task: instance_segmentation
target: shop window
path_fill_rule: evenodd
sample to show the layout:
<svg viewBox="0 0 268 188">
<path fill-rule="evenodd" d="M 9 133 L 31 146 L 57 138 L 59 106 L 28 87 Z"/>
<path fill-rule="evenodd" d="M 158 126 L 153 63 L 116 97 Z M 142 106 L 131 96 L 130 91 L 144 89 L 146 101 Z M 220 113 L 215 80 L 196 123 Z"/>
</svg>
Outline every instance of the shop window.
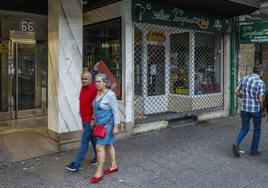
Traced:
<svg viewBox="0 0 268 188">
<path fill-rule="evenodd" d="M 194 49 L 195 57 L 195 95 L 205 94 L 216 93 L 221 92 L 222 72 L 222 36 L 220 35 L 200 33 L 195 33 L 195 51 Z"/>
<path fill-rule="evenodd" d="M 163 95 L 165 94 L 165 47 L 164 45 L 156 44 L 148 44 L 147 47 L 148 64 L 147 69 L 147 80 L 148 92 L 148 96 L 152 96 Z"/>
<path fill-rule="evenodd" d="M 116 94 L 119 100 L 121 99 L 122 87 L 122 59 L 121 22 L 121 18 L 112 20 L 92 25 L 88 25 L 84 27 L 84 60 L 83 67 L 88 68 L 92 72 L 93 77 L 98 73 L 104 73 L 108 76 L 111 83 L 111 88 Z"/>
<path fill-rule="evenodd" d="M 178 94 L 187 95 L 189 94 L 189 33 L 177 33 L 175 34 L 171 34 L 170 37 L 170 93 L 174 94 Z"/>
</svg>

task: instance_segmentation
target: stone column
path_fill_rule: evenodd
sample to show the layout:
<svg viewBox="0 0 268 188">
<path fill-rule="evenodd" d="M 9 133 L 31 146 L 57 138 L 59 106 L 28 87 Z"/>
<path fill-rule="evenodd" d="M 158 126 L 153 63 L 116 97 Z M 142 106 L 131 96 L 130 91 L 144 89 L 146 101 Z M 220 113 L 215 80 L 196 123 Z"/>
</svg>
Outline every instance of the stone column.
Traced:
<svg viewBox="0 0 268 188">
<path fill-rule="evenodd" d="M 48 3 L 48 128 L 50 133 L 61 141 L 59 135 L 76 131 L 81 129 L 81 120 L 79 114 L 79 94 L 81 85 L 80 78 L 82 67 L 82 28 L 83 30 L 82 21 L 82 5 L 80 0 L 49 0 Z"/>
<path fill-rule="evenodd" d="M 123 59 L 122 57 L 123 63 L 124 76 L 125 78 L 123 82 L 124 86 L 123 89 L 126 90 L 122 92 L 126 95 L 124 95 L 125 107 L 124 120 L 127 126 L 127 129 L 132 129 L 129 126 L 133 125 L 134 121 L 134 76 L 133 47 L 134 42 L 133 39 L 134 39 L 133 32 L 133 26 L 131 18 L 131 1 L 126 0 L 122 1 L 121 9 L 122 13 L 122 29 L 123 37 L 122 35 L 123 41 Z"/>
<path fill-rule="evenodd" d="M 228 115 L 230 111 L 230 95 L 231 81 L 230 74 L 231 70 L 230 61 L 231 52 L 230 45 L 231 40 L 229 39 L 231 38 L 230 34 L 225 34 L 224 37 L 224 71 L 223 69 L 224 75 L 224 79 L 223 77 L 224 82 L 223 86 L 224 92 L 224 110 L 225 110 L 227 114 L 226 116 L 228 116 Z M 235 85 L 236 87 L 236 84 Z"/>
</svg>

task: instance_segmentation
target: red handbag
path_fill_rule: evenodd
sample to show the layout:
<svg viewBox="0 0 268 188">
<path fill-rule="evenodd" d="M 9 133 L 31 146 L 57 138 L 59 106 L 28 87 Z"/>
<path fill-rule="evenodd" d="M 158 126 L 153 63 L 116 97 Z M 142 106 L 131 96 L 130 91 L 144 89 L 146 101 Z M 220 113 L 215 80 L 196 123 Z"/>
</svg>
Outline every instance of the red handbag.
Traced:
<svg viewBox="0 0 268 188">
<path fill-rule="evenodd" d="M 106 135 L 106 126 L 104 125 L 95 125 L 95 127 L 93 131 L 93 136 L 95 137 L 104 138 Z"/>
<path fill-rule="evenodd" d="M 106 135 L 106 129 L 107 131 L 106 125 L 112 120 L 112 116 L 105 125 L 100 124 L 96 124 L 94 128 L 93 133 L 92 133 L 94 137 L 104 138 Z"/>
</svg>

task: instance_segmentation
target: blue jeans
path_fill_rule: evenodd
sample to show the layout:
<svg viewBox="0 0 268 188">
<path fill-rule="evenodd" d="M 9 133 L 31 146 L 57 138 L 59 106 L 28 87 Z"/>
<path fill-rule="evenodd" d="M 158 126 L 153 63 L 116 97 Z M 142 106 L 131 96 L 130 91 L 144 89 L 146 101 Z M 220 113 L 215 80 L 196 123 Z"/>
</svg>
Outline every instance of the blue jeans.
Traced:
<svg viewBox="0 0 268 188">
<path fill-rule="evenodd" d="M 241 115 L 242 127 L 238 135 L 237 134 L 236 144 L 238 144 L 239 145 L 247 134 L 249 130 L 250 126 L 250 119 L 252 118 L 254 126 L 254 131 L 251 146 L 251 152 L 255 152 L 258 151 L 258 147 L 261 133 L 261 124 L 262 116 L 261 112 L 257 112 L 253 113 L 249 112 L 241 111 Z"/>
<path fill-rule="evenodd" d="M 78 168 L 81 166 L 81 162 L 82 162 L 88 150 L 89 141 L 91 141 L 93 147 L 95 158 L 95 159 L 97 158 L 96 151 L 96 138 L 92 136 L 92 133 L 93 131 L 91 127 L 89 122 L 83 122 L 83 131 L 81 140 L 81 144 L 79 152 L 77 155 L 75 159 L 75 163 Z"/>
</svg>

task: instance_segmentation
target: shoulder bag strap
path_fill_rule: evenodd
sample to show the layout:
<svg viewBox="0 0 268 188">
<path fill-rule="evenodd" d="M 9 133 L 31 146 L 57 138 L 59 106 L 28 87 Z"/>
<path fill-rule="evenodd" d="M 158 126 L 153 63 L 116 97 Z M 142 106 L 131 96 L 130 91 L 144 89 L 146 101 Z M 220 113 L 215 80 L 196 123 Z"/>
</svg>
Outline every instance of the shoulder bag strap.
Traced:
<svg viewBox="0 0 268 188">
<path fill-rule="evenodd" d="M 110 90 L 109 90 L 105 92 L 99 100 L 101 100 L 98 102 L 102 103 L 101 102 L 103 98 Z M 109 123 L 110 123 L 113 118 L 114 117 L 110 117 L 109 119 L 104 126 L 106 127 L 108 124 Z"/>
</svg>

